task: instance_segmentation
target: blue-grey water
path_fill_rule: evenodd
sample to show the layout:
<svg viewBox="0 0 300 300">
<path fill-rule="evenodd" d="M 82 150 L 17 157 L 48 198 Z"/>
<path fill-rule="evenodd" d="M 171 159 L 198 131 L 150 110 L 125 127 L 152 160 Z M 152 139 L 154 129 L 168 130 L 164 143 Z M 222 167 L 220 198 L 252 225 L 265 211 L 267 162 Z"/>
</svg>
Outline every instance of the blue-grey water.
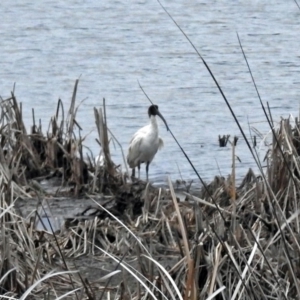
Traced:
<svg viewBox="0 0 300 300">
<path fill-rule="evenodd" d="M 207 70 L 191 46 L 155 0 L 125 1 L 47 1 L 17 0 L 13 2 L 5 0 L 0 5 L 0 95 L 4 98 L 8 97 L 15 81 L 17 98 L 23 105 L 24 118 L 28 127 L 32 124 L 31 109 L 35 108 L 35 116 L 43 120 L 43 129 L 47 130 L 48 121 L 55 112 L 57 100 L 61 98 L 66 106 L 70 101 L 75 80 L 80 76 L 77 98 L 78 102 L 85 99 L 78 114 L 78 121 L 84 130 L 82 134 L 87 134 L 86 144 L 96 156 L 100 150 L 95 140 L 97 133 L 95 126 L 93 108 L 101 105 L 104 96 L 107 104 L 108 126 L 126 151 L 132 134 L 140 127 L 147 124 L 147 110 L 149 103 L 138 86 L 138 79 L 151 98 L 159 106 L 171 129 L 190 157 L 202 177 L 207 181 L 220 173 L 225 176 L 231 171 L 232 160 L 230 147 L 218 148 L 218 135 L 228 134 L 240 136 L 236 153 L 242 162 L 237 161 L 237 177 L 242 178 L 250 166 L 255 168 L 254 161 L 230 113 Z M 300 11 L 293 0 L 255 1 L 244 0 L 236 1 L 184 1 L 174 0 L 162 2 L 192 41 L 212 70 L 234 110 L 245 132 L 250 136 L 249 128 L 258 130 L 265 138 L 269 131 L 237 39 L 238 32 L 263 101 L 269 102 L 276 125 L 281 117 L 297 116 L 299 108 L 300 58 Z M 196 176 L 170 135 L 161 124 L 160 133 L 166 146 L 158 153 L 150 167 L 150 180 L 156 182 L 164 182 L 169 174 L 173 180 L 181 178 L 193 180 Z M 112 147 L 113 160 L 118 164 L 123 162 L 120 148 Z M 266 150 L 261 139 L 258 139 L 258 149 L 263 159 Z"/>
</svg>

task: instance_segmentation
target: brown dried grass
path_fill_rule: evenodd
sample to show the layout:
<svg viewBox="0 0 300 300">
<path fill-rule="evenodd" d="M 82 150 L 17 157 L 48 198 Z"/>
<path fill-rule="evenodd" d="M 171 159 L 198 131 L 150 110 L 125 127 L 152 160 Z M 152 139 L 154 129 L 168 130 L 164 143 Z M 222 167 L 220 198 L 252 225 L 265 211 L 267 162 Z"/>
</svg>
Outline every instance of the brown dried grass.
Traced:
<svg viewBox="0 0 300 300">
<path fill-rule="evenodd" d="M 68 115 L 64 117 L 63 103 L 59 100 L 56 115 L 52 118 L 47 135 L 43 135 L 41 126 L 33 125 L 31 133 L 27 134 L 22 118 L 22 111 L 14 96 L 1 102 L 0 193 L 1 208 L 0 213 L 1 238 L 0 243 L 0 294 L 11 299 L 30 297 L 54 299 L 60 297 L 72 299 L 86 297 L 93 299 L 108 298 L 115 295 L 121 299 L 146 299 L 150 298 L 165 299 L 297 299 L 299 295 L 299 255 L 300 251 L 299 230 L 299 173 L 300 134 L 298 121 L 293 128 L 288 120 L 282 120 L 266 157 L 266 176 L 257 176 L 250 170 L 239 187 L 235 187 L 235 173 L 228 179 L 218 177 L 196 196 L 186 193 L 186 201 L 178 202 L 171 181 L 168 190 L 155 188 L 143 182 L 131 183 L 117 170 L 110 157 L 106 114 L 101 110 L 95 110 L 95 118 L 105 159 L 105 167 L 96 166 L 91 159 L 85 163 L 82 152 L 83 140 L 80 136 L 80 127 L 76 121 L 75 99 L 78 82 L 76 82 Z M 67 219 L 64 229 L 51 233 L 36 230 L 32 221 L 19 216 L 14 207 L 14 203 L 19 197 L 28 198 L 35 196 L 46 198 L 33 182 L 56 175 L 61 181 L 62 186 L 70 185 L 69 195 L 88 195 L 96 203 L 72 219 Z M 111 270 L 107 277 L 96 278 L 90 283 L 79 271 L 74 258 L 91 256 L 101 264 L 111 260 L 121 272 Z M 101 192 L 101 201 L 95 196 Z M 38 210 L 32 213 L 38 218 Z M 58 273 L 52 276 L 53 269 Z"/>
</svg>

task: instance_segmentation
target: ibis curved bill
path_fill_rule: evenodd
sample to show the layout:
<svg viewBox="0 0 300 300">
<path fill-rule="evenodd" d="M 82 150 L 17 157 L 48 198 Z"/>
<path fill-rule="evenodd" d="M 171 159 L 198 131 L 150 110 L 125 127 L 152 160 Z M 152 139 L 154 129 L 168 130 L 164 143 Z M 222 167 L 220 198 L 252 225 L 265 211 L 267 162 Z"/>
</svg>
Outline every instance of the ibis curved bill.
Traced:
<svg viewBox="0 0 300 300">
<path fill-rule="evenodd" d="M 136 132 L 131 139 L 128 151 L 127 160 L 128 164 L 132 170 L 132 177 L 135 177 L 135 167 L 138 167 L 138 178 L 140 178 L 140 164 L 145 162 L 146 166 L 146 176 L 148 182 L 148 176 L 149 166 L 158 150 L 163 147 L 163 140 L 159 137 L 158 126 L 156 116 L 158 116 L 162 119 L 166 126 L 167 130 L 169 130 L 168 126 L 166 121 L 159 111 L 158 106 L 156 105 L 151 105 L 148 109 L 148 113 L 150 120 L 150 124 L 143 127 Z"/>
</svg>

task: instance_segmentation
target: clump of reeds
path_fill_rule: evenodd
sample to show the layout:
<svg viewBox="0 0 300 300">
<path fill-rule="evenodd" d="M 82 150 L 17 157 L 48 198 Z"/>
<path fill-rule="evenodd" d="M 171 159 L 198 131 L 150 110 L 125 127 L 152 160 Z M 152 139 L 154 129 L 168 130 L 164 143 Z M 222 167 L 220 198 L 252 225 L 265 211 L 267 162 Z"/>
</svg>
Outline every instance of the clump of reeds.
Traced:
<svg viewBox="0 0 300 300">
<path fill-rule="evenodd" d="M 299 294 L 298 278 L 299 274 L 298 262 L 299 250 L 299 211 L 298 172 L 298 151 L 299 139 L 298 123 L 292 129 L 288 120 L 282 120 L 279 130 L 275 133 L 276 147 L 272 145 L 268 154 L 268 161 L 266 171 L 267 176 L 257 176 L 251 169 L 233 196 L 231 178 L 226 179 L 218 177 L 202 191 L 200 198 L 186 193 L 186 201 L 179 203 L 170 181 L 170 193 L 163 193 L 162 190 L 152 191 L 146 186 L 140 196 L 144 204 L 140 214 L 132 215 L 129 200 L 124 207 L 123 214 L 117 217 L 103 206 L 96 203 L 93 212 L 98 211 L 98 218 L 85 222 L 87 237 L 83 238 L 78 222 L 73 228 L 74 237 L 82 246 L 90 244 L 89 252 L 95 253 L 99 251 L 112 259 L 130 274 L 136 277 L 137 287 L 128 279 L 120 278 L 125 288 L 115 291 L 120 295 L 125 291 L 135 299 L 145 297 L 173 299 L 295 299 Z M 128 263 L 129 257 L 135 257 L 137 261 L 133 268 Z M 286 172 L 279 176 L 273 176 L 278 170 Z"/>
<path fill-rule="evenodd" d="M 23 121 L 22 110 L 22 104 L 18 104 L 14 92 L 10 98 L 0 101 L 1 113 L 0 117 L 1 131 L 0 161 L 3 167 L 7 166 L 10 170 L 10 179 L 20 185 L 29 187 L 33 181 L 38 182 L 44 179 L 56 178 L 58 187 L 70 187 L 68 193 L 73 192 L 76 196 L 85 192 L 97 192 L 112 188 L 109 184 L 115 181 L 118 183 L 120 179 L 116 181 L 118 172 L 110 158 L 108 143 L 109 143 L 106 122 L 106 117 L 103 117 L 102 110 L 95 110 L 95 120 L 99 135 L 99 138 L 105 160 L 105 168 L 96 164 L 92 156 L 87 156 L 83 151 L 83 146 L 84 137 L 81 136 L 82 129 L 76 120 L 76 117 L 79 106 L 76 106 L 76 96 L 78 83 L 77 79 L 74 89 L 69 109 L 66 114 L 63 103 L 59 98 L 57 106 L 56 112 L 49 122 L 49 127 L 47 132 L 43 133 L 41 122 L 36 122 L 34 110 L 32 111 L 33 123 L 31 127 L 31 132 L 28 134 Z"/>
<path fill-rule="evenodd" d="M 227 179 L 217 176 L 212 183 L 204 185 L 198 197 L 186 192 L 186 201 L 180 203 L 169 180 L 169 191 L 153 188 L 150 184 L 141 182 L 129 183 L 117 170 L 110 157 L 109 144 L 109 132 L 105 110 L 95 110 L 95 118 L 104 157 L 104 166 L 98 166 L 91 159 L 83 160 L 83 140 L 80 134 L 80 127 L 76 121 L 75 97 L 78 81 L 76 83 L 69 112 L 65 121 L 62 101 L 59 101 L 56 115 L 52 118 L 47 135 L 43 135 L 41 126 L 34 121 L 31 134 L 27 134 L 22 118 L 22 109 L 17 103 L 14 95 L 1 103 L 0 192 L 1 207 L 0 216 L 1 235 L 0 250 L 0 294 L 11 299 L 24 299 L 28 296 L 37 297 L 81 299 L 84 295 L 90 299 L 113 297 L 139 299 L 292 299 L 300 294 L 298 281 L 299 231 L 299 128 L 298 120 L 293 128 L 288 120 L 282 120 L 277 131 L 273 130 L 273 141 L 266 158 L 266 171 L 258 176 L 250 169 L 239 187 L 235 187 L 235 172 Z M 56 175 L 60 180 L 60 184 L 72 186 L 69 195 L 85 193 L 94 203 L 72 219 L 68 219 L 63 228 L 57 232 L 36 231 L 34 219 L 41 218 L 37 210 L 33 211 L 30 218 L 25 219 L 17 214 L 13 205 L 18 198 L 43 197 L 43 193 L 31 182 Z M 83 276 L 75 260 L 81 257 L 94 257 L 107 271 L 94 270 L 90 275 Z M 101 197 L 95 197 L 101 191 Z"/>
<path fill-rule="evenodd" d="M 4 297 L 11 299 L 24 299 L 30 296 L 34 298 L 44 295 L 48 299 L 60 297 L 82 299 L 83 294 L 87 295 L 90 299 L 94 299 L 95 285 L 101 292 L 101 287 L 96 283 L 91 285 L 81 277 L 75 264 L 66 262 L 66 258 L 73 258 L 87 253 L 87 246 L 81 248 L 81 238 L 77 244 L 70 234 L 74 230 L 55 233 L 40 231 L 35 229 L 36 219 L 43 221 L 37 210 L 32 212 L 30 219 L 25 219 L 18 215 L 14 208 L 14 203 L 20 198 L 42 197 L 46 194 L 36 182 L 57 176 L 61 186 L 72 186 L 67 195 L 81 195 L 85 193 L 107 192 L 111 195 L 123 181 L 110 158 L 107 126 L 101 110 L 95 110 L 96 123 L 105 160 L 104 166 L 99 166 L 90 158 L 85 160 L 82 153 L 83 139 L 80 134 L 81 129 L 76 120 L 77 109 L 75 103 L 78 81 L 76 81 L 70 107 L 66 118 L 65 116 L 63 102 L 59 100 L 55 116 L 51 119 L 48 131 L 44 136 L 41 125 L 37 125 L 33 110 L 33 125 L 29 135 L 23 122 L 22 105 L 18 105 L 14 92 L 10 98 L 1 101 L 1 115 L 0 180 L 1 198 L 0 225 L 1 229 L 0 258 L 0 294 Z M 121 213 L 124 205 L 121 192 L 115 212 Z M 80 232 L 86 237 L 88 227 L 79 224 Z"/>
<path fill-rule="evenodd" d="M 117 172 L 112 174 L 113 165 L 106 145 L 108 137 L 101 139 L 104 150 L 106 164 L 100 168 L 101 172 L 95 174 L 96 163 L 90 159 L 85 159 L 82 152 L 84 138 L 80 134 L 81 128 L 76 119 L 77 108 L 75 104 L 78 79 L 75 85 L 70 107 L 65 117 L 63 102 L 59 99 L 56 113 L 50 121 L 48 132 L 44 135 L 40 121 L 38 126 L 33 109 L 33 123 L 30 134 L 23 123 L 22 104 L 18 104 L 14 93 L 7 99 L 1 101 L 0 128 L 1 145 L 0 146 L 0 228 L 1 232 L 0 245 L 0 295 L 9 299 L 16 299 L 35 298 L 43 295 L 48 299 L 60 297 L 64 298 L 81 299 L 84 294 L 94 300 L 94 287 L 80 277 L 77 268 L 72 262 L 67 264 L 65 259 L 69 254 L 69 243 L 64 244 L 65 240 L 64 232 L 59 233 L 39 231 L 35 229 L 36 219 L 43 221 L 37 210 L 33 211 L 29 218 L 22 218 L 15 209 L 14 205 L 18 198 L 44 197 L 47 193 L 42 189 L 38 182 L 44 179 L 57 178 L 58 185 L 57 194 L 62 194 L 66 196 L 81 195 L 85 192 L 95 193 L 101 191 L 100 187 L 105 181 L 106 187 L 110 187 L 110 183 L 104 180 L 107 173 L 115 177 L 117 182 Z M 97 125 L 107 136 L 107 128 L 103 125 L 104 119 L 96 120 Z M 64 185 L 70 187 L 68 192 L 61 192 Z M 97 182 L 98 186 L 92 185 L 93 180 Z"/>
</svg>

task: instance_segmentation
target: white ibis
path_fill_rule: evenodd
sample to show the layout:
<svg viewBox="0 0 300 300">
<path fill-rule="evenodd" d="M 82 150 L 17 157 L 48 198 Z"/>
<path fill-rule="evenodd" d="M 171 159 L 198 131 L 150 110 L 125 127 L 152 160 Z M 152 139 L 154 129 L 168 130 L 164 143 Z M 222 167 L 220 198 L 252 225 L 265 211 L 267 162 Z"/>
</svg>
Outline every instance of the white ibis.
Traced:
<svg viewBox="0 0 300 300">
<path fill-rule="evenodd" d="M 128 151 L 127 160 L 129 165 L 132 170 L 132 177 L 135 177 L 135 167 L 138 167 L 138 178 L 140 178 L 140 164 L 145 162 L 146 166 L 146 176 L 148 182 L 148 176 L 149 166 L 154 157 L 158 150 L 163 147 L 163 140 L 159 137 L 158 132 L 158 126 L 156 117 L 157 115 L 162 119 L 166 126 L 167 130 L 169 130 L 167 123 L 164 118 L 160 113 L 157 105 L 151 105 L 148 110 L 148 114 L 150 119 L 150 124 L 143 127 L 136 132 L 131 139 Z"/>
</svg>

